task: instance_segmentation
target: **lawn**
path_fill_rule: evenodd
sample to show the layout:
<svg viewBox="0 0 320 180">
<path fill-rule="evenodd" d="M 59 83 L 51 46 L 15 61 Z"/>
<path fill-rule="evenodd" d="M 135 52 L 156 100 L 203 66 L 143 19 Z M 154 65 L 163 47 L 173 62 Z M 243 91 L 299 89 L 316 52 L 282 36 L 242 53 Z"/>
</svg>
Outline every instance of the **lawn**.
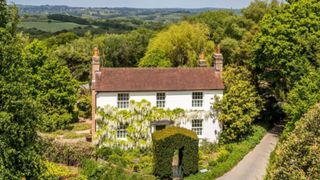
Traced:
<svg viewBox="0 0 320 180">
<path fill-rule="evenodd" d="M 38 21 L 23 21 L 25 22 L 20 22 L 19 27 L 22 27 L 28 29 L 35 28 L 44 31 L 53 33 L 59 31 L 63 30 L 67 30 L 72 29 L 78 27 L 84 27 L 87 25 L 80 25 L 75 23 L 69 22 L 62 22 L 54 21 L 56 22 Z"/>
<path fill-rule="evenodd" d="M 47 133 L 42 133 L 40 134 L 44 137 L 58 139 L 79 139 L 84 140 L 90 133 L 91 124 L 89 123 L 75 123 L 68 125 L 65 129 L 61 130 L 58 130 L 53 132 Z"/>
</svg>

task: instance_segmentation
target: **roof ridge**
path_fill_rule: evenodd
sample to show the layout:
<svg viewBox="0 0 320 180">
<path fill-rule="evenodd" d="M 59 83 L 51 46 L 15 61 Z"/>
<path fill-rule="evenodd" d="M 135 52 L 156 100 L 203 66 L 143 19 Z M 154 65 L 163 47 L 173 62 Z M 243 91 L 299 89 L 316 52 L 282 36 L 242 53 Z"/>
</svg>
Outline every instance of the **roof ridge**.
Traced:
<svg viewBox="0 0 320 180">
<path fill-rule="evenodd" d="M 210 69 L 214 70 L 214 68 L 212 67 L 101 67 L 101 69 Z"/>
</svg>

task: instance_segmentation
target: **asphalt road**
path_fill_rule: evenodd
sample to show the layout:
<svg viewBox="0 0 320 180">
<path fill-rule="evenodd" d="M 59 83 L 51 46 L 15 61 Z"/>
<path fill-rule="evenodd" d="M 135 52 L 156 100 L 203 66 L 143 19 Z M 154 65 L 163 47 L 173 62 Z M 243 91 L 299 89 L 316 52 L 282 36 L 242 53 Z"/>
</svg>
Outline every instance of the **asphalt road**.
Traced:
<svg viewBox="0 0 320 180">
<path fill-rule="evenodd" d="M 279 129 L 275 128 L 274 129 L 266 134 L 258 145 L 249 153 L 230 171 L 219 178 L 216 180 L 262 180 L 266 173 L 266 170 L 271 152 L 273 151 L 278 141 L 278 139 Z"/>
</svg>

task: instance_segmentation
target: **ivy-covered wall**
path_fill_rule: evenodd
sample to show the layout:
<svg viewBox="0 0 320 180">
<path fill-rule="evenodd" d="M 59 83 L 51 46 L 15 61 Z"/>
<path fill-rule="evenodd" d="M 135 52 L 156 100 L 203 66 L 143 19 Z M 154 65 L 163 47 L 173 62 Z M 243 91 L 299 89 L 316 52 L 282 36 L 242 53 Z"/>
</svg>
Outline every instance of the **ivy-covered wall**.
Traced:
<svg viewBox="0 0 320 180">
<path fill-rule="evenodd" d="M 172 163 L 173 157 L 175 150 L 180 150 L 182 153 L 181 164 L 183 172 L 183 176 L 187 176 L 198 172 L 198 163 L 199 159 L 198 150 L 198 145 L 199 141 L 195 132 L 184 128 L 176 127 L 170 127 L 163 130 L 153 133 L 152 137 L 153 143 L 154 171 L 154 175 L 160 178 L 170 178 L 172 174 Z"/>
</svg>

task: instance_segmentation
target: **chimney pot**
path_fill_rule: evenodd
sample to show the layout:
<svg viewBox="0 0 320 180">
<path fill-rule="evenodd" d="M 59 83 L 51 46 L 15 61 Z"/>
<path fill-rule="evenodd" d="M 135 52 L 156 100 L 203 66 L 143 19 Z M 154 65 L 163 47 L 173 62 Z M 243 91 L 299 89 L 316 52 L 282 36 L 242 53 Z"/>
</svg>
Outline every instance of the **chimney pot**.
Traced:
<svg viewBox="0 0 320 180">
<path fill-rule="evenodd" d="M 203 52 L 201 52 L 199 56 L 199 67 L 207 67 L 206 61 L 205 58 L 205 53 Z"/>
<path fill-rule="evenodd" d="M 221 71 L 222 73 L 223 69 L 223 60 L 224 62 L 223 55 L 221 53 L 220 45 L 218 43 L 215 54 L 214 55 L 215 62 L 214 65 L 216 71 Z"/>
</svg>

